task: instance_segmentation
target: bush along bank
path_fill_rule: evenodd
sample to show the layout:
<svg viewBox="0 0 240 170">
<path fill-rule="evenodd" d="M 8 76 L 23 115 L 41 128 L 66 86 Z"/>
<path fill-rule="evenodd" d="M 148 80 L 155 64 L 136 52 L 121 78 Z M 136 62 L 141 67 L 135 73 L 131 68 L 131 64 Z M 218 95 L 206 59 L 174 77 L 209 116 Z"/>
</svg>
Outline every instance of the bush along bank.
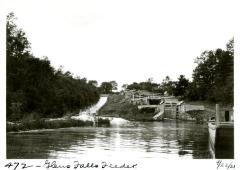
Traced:
<svg viewBox="0 0 240 170">
<path fill-rule="evenodd" d="M 16 131 L 24 131 L 40 129 L 53 129 L 62 128 L 73 127 L 77 127 L 92 126 L 93 124 L 93 122 L 89 121 L 76 120 L 72 119 L 62 120 L 55 120 L 49 121 L 41 119 L 39 120 L 26 121 L 19 123 L 7 123 L 7 132 Z"/>
<path fill-rule="evenodd" d="M 7 132 L 13 132 L 24 131 L 42 129 L 56 129 L 60 128 L 79 127 L 84 127 L 95 126 L 99 127 L 103 126 L 106 127 L 110 126 L 110 120 L 108 119 L 103 119 L 99 118 L 95 121 L 98 123 L 96 123 L 92 121 L 86 121 L 73 119 L 69 118 L 71 119 L 57 119 L 53 120 L 41 119 L 37 120 L 25 121 L 18 123 L 7 122 Z"/>
</svg>

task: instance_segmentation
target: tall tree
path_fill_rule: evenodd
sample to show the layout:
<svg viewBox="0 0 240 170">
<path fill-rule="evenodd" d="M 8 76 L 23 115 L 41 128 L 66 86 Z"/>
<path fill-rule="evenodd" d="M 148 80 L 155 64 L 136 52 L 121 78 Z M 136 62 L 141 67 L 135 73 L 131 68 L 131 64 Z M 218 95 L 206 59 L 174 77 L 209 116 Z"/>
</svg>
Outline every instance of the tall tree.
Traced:
<svg viewBox="0 0 240 170">
<path fill-rule="evenodd" d="M 35 58 L 31 53 L 30 48 L 30 44 L 23 30 L 19 29 L 14 21 L 15 19 L 13 12 L 7 16 L 7 88 L 7 120 L 18 120 L 27 117 L 36 117 L 30 115 L 36 115 L 39 117 L 60 117 L 65 113 L 81 109 L 89 106 L 97 102 L 99 98 L 99 93 L 97 87 L 94 86 L 87 83 L 87 79 L 73 78 L 73 74 L 69 71 L 63 72 L 61 68 L 56 71 L 51 65 L 46 56 L 44 59 Z"/>
<path fill-rule="evenodd" d="M 174 91 L 174 90 L 176 87 L 176 86 L 175 82 L 172 81 L 169 76 L 166 76 L 165 79 L 164 78 L 161 84 L 161 88 L 164 92 L 165 94 L 167 92 L 168 95 L 173 95 Z"/>
<path fill-rule="evenodd" d="M 112 93 L 112 87 L 113 89 L 111 82 L 102 82 L 100 86 L 100 89 L 101 93 L 105 94 L 109 94 Z"/>
<path fill-rule="evenodd" d="M 226 104 L 233 104 L 233 86 L 234 78 L 233 74 L 234 70 L 233 71 L 234 55 L 234 40 L 232 39 L 227 45 L 227 50 L 218 49 L 214 51 L 205 51 L 197 60 L 197 66 L 193 72 L 193 80 L 192 87 L 196 89 L 190 91 L 193 92 L 198 96 L 194 99 L 203 100 L 208 100 L 214 102 L 220 102 Z"/>
<path fill-rule="evenodd" d="M 119 89 L 118 88 L 118 85 L 116 81 L 110 81 L 110 82 L 112 86 L 112 91 L 115 90 Z"/>
<path fill-rule="evenodd" d="M 189 80 L 185 78 L 185 77 L 184 75 L 180 75 L 177 82 L 176 83 L 176 87 L 174 91 L 174 95 L 177 96 L 179 96 L 183 98 L 186 96 L 187 91 L 189 84 Z"/>
</svg>

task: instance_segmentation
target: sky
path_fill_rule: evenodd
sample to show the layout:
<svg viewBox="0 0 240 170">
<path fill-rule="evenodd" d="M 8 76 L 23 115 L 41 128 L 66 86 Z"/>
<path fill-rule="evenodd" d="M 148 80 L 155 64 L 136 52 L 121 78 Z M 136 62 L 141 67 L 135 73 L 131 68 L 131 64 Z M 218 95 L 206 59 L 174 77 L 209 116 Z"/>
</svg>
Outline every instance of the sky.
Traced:
<svg viewBox="0 0 240 170">
<path fill-rule="evenodd" d="M 14 12 L 18 19 L 17 25 L 25 31 L 31 44 L 33 54 L 37 57 L 47 56 L 56 70 L 61 64 L 66 72 L 68 70 L 77 75 L 100 82 L 105 81 L 116 80 L 119 84 L 143 81 L 151 77 L 159 84 L 166 75 L 175 80 L 180 74 L 184 74 L 187 78 L 191 78 L 192 72 L 195 67 L 194 60 L 199 55 L 205 50 L 212 50 L 218 48 L 224 49 L 227 42 L 234 36 L 236 40 L 240 35 L 240 26 L 235 24 L 240 22 L 233 16 L 238 16 L 233 12 L 239 10 L 239 5 L 234 5 L 232 0 L 159 0 L 155 1 L 151 0 L 100 0 L 67 0 L 63 1 L 59 0 L 5 0 L 5 4 L 0 4 L 0 22 L 4 17 L 2 8 L 5 6 L 5 13 Z M 1 79 L 0 84 L 0 113 L 6 113 L 6 75 L 5 40 L 4 34 L 0 34 L 0 54 L 1 59 L 0 66 L 0 75 Z M 235 42 L 235 46 L 239 50 L 235 55 L 235 75 L 235 102 L 234 109 L 236 113 L 240 111 L 240 103 L 239 91 L 240 83 L 239 68 L 236 63 L 240 63 L 240 44 Z M 184 167 L 184 169 L 203 169 L 202 166 L 205 165 L 212 167 L 216 165 L 216 161 L 208 162 L 201 160 L 192 162 L 180 160 L 174 160 L 175 164 L 177 168 Z M 0 131 L 2 140 L 1 147 L 6 148 L 6 131 L 6 118 L 5 114 L 1 114 Z M 5 149 L 0 154 L 0 158 L 6 158 Z M 235 114 L 235 122 L 239 122 L 240 119 L 239 114 Z M 161 160 L 161 165 L 169 166 L 169 162 Z M 0 24 L 0 33 L 5 31 L 3 24 Z M 239 141 L 239 133 L 235 133 L 235 141 Z M 236 145 L 235 150 L 240 151 L 239 145 Z M 240 129 L 238 123 L 235 124 L 236 129 Z"/>
<path fill-rule="evenodd" d="M 174 81 L 181 73 L 191 80 L 193 70 L 197 65 L 193 62 L 204 50 L 214 50 L 218 48 L 225 49 L 227 43 L 234 35 L 234 28 L 233 5 L 232 1 L 210 0 L 201 0 L 197 1 L 187 0 L 166 0 L 168 1 L 141 0 L 101 1 L 95 0 L 7 0 L 7 12 L 14 12 L 17 18 L 17 25 L 25 31 L 30 42 L 34 56 L 41 58 L 46 55 L 54 68 L 57 69 L 62 65 L 65 71 L 69 71 L 82 78 L 85 77 L 89 80 L 97 80 L 99 84 L 104 81 L 116 80 L 121 88 L 121 84 L 145 81 L 149 78 L 153 78 L 153 82 L 160 83 L 167 75 Z"/>
</svg>

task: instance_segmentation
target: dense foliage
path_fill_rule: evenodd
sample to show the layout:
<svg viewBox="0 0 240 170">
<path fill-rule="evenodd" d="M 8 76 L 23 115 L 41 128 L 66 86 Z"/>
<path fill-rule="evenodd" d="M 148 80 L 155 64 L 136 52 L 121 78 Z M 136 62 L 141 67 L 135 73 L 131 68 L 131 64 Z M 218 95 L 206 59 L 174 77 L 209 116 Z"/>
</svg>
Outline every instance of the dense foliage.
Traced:
<svg viewBox="0 0 240 170">
<path fill-rule="evenodd" d="M 135 82 L 129 85 L 124 84 L 123 87 L 124 89 L 137 90 L 145 90 L 162 94 L 165 94 L 177 96 L 182 99 L 195 100 L 199 100 L 212 102 L 216 102 L 228 105 L 228 104 L 233 105 L 234 89 L 234 41 L 232 38 L 227 45 L 226 50 L 218 49 L 214 51 L 206 51 L 201 54 L 201 56 L 196 59 L 197 66 L 193 71 L 193 80 L 190 82 L 184 75 L 180 75 L 177 81 L 172 81 L 169 76 L 164 79 L 161 84 L 154 83 L 151 81 L 142 82 L 138 83 Z"/>
<path fill-rule="evenodd" d="M 125 89 L 126 89 L 126 88 L 130 90 L 144 90 L 152 92 L 162 92 L 160 88 L 159 89 L 159 84 L 153 82 L 152 78 L 149 78 L 147 81 L 138 83 L 137 82 L 133 82 L 133 83 L 129 85 L 125 84 L 121 87 Z"/>
<path fill-rule="evenodd" d="M 30 44 L 23 30 L 19 29 L 14 22 L 15 20 L 13 13 L 12 13 L 7 16 L 7 87 L 7 120 L 17 120 L 25 118 L 59 117 L 66 113 L 75 111 L 89 106 L 97 102 L 99 98 L 99 93 L 96 85 L 97 81 L 87 81 L 86 79 L 74 78 L 70 72 L 63 72 L 61 68 L 56 70 L 50 65 L 50 61 L 46 57 L 43 59 L 35 58 L 31 53 Z"/>
<path fill-rule="evenodd" d="M 117 87 L 118 85 L 116 81 L 112 81 L 108 82 L 102 82 L 99 88 L 99 91 L 104 94 L 110 94 L 117 90 Z"/>
<path fill-rule="evenodd" d="M 203 52 L 201 56 L 196 60 L 197 66 L 193 72 L 193 80 L 191 84 L 191 88 L 189 89 L 188 96 L 191 100 L 208 100 L 214 102 L 220 102 L 224 104 L 233 104 L 234 88 L 234 41 L 232 38 L 227 45 L 227 50 L 218 49 L 214 51 L 207 51 Z"/>
<path fill-rule="evenodd" d="M 166 76 L 165 80 L 164 78 L 162 82 L 163 83 L 157 84 L 159 83 L 154 83 L 153 80 L 149 79 L 145 82 L 136 83 L 136 82 L 133 83 L 129 85 L 124 84 L 123 87 L 128 89 L 131 90 L 135 89 L 136 90 L 144 90 L 152 92 L 162 94 L 160 95 L 168 94 L 166 95 L 184 96 L 189 84 L 189 80 L 185 78 L 185 76 L 184 75 L 180 75 L 178 79 L 178 81 L 172 81 L 169 76 Z"/>
</svg>

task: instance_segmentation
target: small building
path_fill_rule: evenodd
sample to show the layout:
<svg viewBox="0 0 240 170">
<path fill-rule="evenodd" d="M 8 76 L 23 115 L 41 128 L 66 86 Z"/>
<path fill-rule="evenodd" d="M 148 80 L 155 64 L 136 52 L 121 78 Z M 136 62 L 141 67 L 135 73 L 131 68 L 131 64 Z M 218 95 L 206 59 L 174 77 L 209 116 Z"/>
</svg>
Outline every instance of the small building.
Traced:
<svg viewBox="0 0 240 170">
<path fill-rule="evenodd" d="M 220 105 L 219 110 L 219 121 L 226 122 L 232 122 L 234 121 L 234 117 L 233 112 L 234 112 L 233 107 L 229 106 L 223 106 L 221 107 Z"/>
</svg>

